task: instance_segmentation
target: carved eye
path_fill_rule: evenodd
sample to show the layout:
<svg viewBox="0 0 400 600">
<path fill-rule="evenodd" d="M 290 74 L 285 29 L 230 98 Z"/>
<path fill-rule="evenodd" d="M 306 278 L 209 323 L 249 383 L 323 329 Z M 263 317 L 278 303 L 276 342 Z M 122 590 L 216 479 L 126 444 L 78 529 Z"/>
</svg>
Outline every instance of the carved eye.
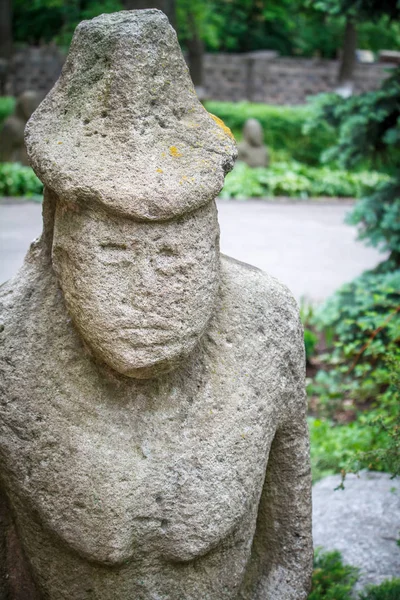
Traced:
<svg viewBox="0 0 400 600">
<path fill-rule="evenodd" d="M 162 246 L 158 251 L 158 253 L 154 261 L 152 261 L 156 269 L 156 271 L 164 275 L 172 275 L 178 271 L 180 264 L 178 251 L 174 247 L 168 246 Z"/>
</svg>

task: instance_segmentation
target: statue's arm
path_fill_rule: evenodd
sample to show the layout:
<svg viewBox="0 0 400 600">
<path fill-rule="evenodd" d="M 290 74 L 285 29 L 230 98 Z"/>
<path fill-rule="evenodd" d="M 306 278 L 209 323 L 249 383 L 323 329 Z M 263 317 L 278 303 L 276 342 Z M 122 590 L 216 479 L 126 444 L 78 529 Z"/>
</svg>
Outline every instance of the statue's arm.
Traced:
<svg viewBox="0 0 400 600">
<path fill-rule="evenodd" d="M 29 566 L 25 558 L 11 514 L 6 495 L 0 486 L 0 600 L 40 600 L 35 585 L 31 576 Z"/>
<path fill-rule="evenodd" d="M 266 476 L 259 508 L 257 526 L 253 548 L 259 561 L 260 588 L 253 600 L 272 600 L 278 598 L 282 600 L 305 600 L 308 596 L 312 566 L 311 497 L 311 476 L 309 458 L 308 428 L 305 419 L 298 419 L 291 423 L 287 423 L 277 430 L 271 447 Z"/>
<path fill-rule="evenodd" d="M 7 531 L 9 523 L 8 514 L 8 508 L 6 504 L 5 498 L 0 487 L 0 600 L 7 600 L 9 595 L 8 576 L 6 563 L 7 553 L 6 543 L 7 541 Z"/>
<path fill-rule="evenodd" d="M 279 410 L 279 420 L 269 454 L 266 475 L 259 506 L 256 530 L 252 547 L 253 572 L 252 578 L 253 590 L 249 597 L 253 600 L 307 600 L 311 581 L 312 563 L 311 495 L 311 473 L 309 453 L 309 435 L 306 417 L 307 404 L 305 390 L 305 364 L 303 334 L 302 326 L 297 319 L 291 324 L 291 334 L 286 343 L 282 363 L 282 377 L 286 382 L 282 389 L 282 395 Z"/>
</svg>

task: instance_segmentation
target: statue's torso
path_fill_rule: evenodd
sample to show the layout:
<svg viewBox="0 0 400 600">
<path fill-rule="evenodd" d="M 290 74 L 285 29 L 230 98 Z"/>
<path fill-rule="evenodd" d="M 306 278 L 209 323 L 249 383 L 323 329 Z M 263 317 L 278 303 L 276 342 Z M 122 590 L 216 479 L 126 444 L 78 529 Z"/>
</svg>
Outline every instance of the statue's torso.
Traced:
<svg viewBox="0 0 400 600">
<path fill-rule="evenodd" d="M 71 588 L 72 598 L 125 598 L 126 590 L 137 598 L 190 598 L 190 570 L 202 563 L 204 570 L 204 589 L 197 598 L 233 598 L 249 556 L 269 450 L 277 425 L 277 414 L 284 385 L 281 372 L 276 366 L 277 349 L 264 326 L 268 319 L 256 306 L 248 319 L 248 306 L 239 306 L 229 289 L 224 290 L 211 325 L 196 354 L 181 370 L 149 383 L 118 377 L 94 362 L 80 342 L 66 313 L 52 276 L 19 305 L 5 313 L 5 333 L 10 326 L 1 361 L 5 392 L 0 411 L 1 432 L 0 453 L 5 486 L 15 511 L 26 550 L 39 583 L 57 597 L 57 584 L 48 577 L 48 562 L 53 559 L 58 579 Z M 207 565 L 226 564 L 226 555 L 231 555 L 235 568 L 229 576 L 221 574 L 221 588 L 208 593 Z M 89 581 L 95 592 L 73 591 L 74 570 Z M 107 579 L 114 587 L 107 593 L 102 572 L 115 573 Z M 150 563 L 157 572 L 155 592 L 152 586 Z M 243 323 L 247 319 L 251 326 L 243 338 Z M 7 314 L 13 313 L 12 323 L 7 324 Z M 59 573 L 62 564 L 67 573 Z"/>
</svg>

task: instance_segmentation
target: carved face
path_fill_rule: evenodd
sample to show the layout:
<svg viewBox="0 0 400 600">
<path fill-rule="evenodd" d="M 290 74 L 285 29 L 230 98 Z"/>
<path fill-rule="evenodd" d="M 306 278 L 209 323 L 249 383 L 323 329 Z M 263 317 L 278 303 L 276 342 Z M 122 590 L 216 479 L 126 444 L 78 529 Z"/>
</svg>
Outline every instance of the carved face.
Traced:
<svg viewBox="0 0 400 600">
<path fill-rule="evenodd" d="M 212 314 L 219 283 L 219 231 L 216 206 L 214 202 L 174 221 L 160 222 L 140 222 L 102 212 L 80 208 L 71 210 L 58 201 L 56 210 L 53 246 L 53 265 L 63 292 L 67 309 L 77 329 L 93 353 L 119 373 L 135 378 L 149 378 L 173 369 L 190 353 L 203 333 Z"/>
</svg>

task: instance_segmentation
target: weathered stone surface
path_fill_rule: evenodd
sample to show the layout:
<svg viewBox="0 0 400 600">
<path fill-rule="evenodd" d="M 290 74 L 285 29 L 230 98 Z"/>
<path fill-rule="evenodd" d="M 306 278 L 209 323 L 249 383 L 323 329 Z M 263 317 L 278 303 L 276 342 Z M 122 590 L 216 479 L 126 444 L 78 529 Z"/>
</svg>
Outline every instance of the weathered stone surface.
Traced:
<svg viewBox="0 0 400 600">
<path fill-rule="evenodd" d="M 261 124 L 257 119 L 252 118 L 247 120 L 243 128 L 243 141 L 238 144 L 238 159 L 244 162 L 253 168 L 258 167 L 267 167 L 269 163 L 269 157 L 267 148 L 264 144 L 263 137 L 263 130 Z"/>
<path fill-rule="evenodd" d="M 28 150 L 33 168 L 44 183 L 67 202 L 101 203 L 115 212 L 128 214 L 135 218 L 149 220 L 167 219 L 197 208 L 214 199 L 222 187 L 225 172 L 232 168 L 236 152 L 233 137 L 220 120 L 212 118 L 198 100 L 174 32 L 163 12 L 154 10 L 144 18 L 141 12 L 123 11 L 82 22 L 77 28 L 60 78 L 30 121 L 26 131 Z"/>
<path fill-rule="evenodd" d="M 25 165 L 29 164 L 24 141 L 24 130 L 27 122 L 30 117 L 39 104 L 41 99 L 40 94 L 32 91 L 26 91 L 19 96 L 17 100 L 14 113 L 6 119 L 0 132 L 0 160 L 3 162 L 19 162 Z"/>
<path fill-rule="evenodd" d="M 345 481 L 345 490 L 335 490 L 341 481 L 341 476 L 332 476 L 325 478 L 313 486 L 313 534 L 315 546 L 322 546 L 326 549 L 340 551 L 345 562 L 360 568 L 360 578 L 355 589 L 360 589 L 369 584 L 378 584 L 387 579 L 400 576 L 400 549 L 396 542 L 400 536 L 400 482 L 398 478 L 392 480 L 387 473 L 362 472 L 359 477 L 348 475 Z"/>
<path fill-rule="evenodd" d="M 306 600 L 311 570 L 310 475 L 304 382 L 304 347 L 297 306 L 286 288 L 257 269 L 220 255 L 217 213 L 213 198 L 221 184 L 224 169 L 232 164 L 235 151 L 228 133 L 197 106 L 196 99 L 182 90 L 182 115 L 193 109 L 203 124 L 194 134 L 186 120 L 171 116 L 172 100 L 159 105 L 156 98 L 166 99 L 166 82 L 178 92 L 186 68 L 164 15 L 154 10 L 103 16 L 79 27 L 63 76 L 29 126 L 28 145 L 35 167 L 47 185 L 43 206 L 44 230 L 41 239 L 31 247 L 20 273 L 0 290 L 0 385 L 0 468 L 11 521 L 15 527 L 40 598 L 52 600 L 152 600 Z M 119 85 L 120 94 L 126 97 L 126 110 L 119 113 L 117 89 L 107 137 L 73 146 L 75 119 L 70 120 L 70 137 L 57 148 L 58 131 L 49 106 L 60 116 L 60 130 L 69 135 L 60 110 L 71 96 L 84 115 L 107 106 L 109 96 L 100 98 L 71 74 L 76 64 L 97 53 L 113 47 L 112 59 L 100 61 L 93 87 L 103 71 L 130 74 L 127 63 L 139 71 L 140 88 Z M 182 172 L 178 156 L 171 156 L 165 186 L 149 166 L 159 151 L 159 138 L 167 149 L 178 139 L 177 147 L 209 162 L 190 189 L 180 193 Z M 162 119 L 164 106 L 170 126 L 157 128 L 151 109 L 141 135 L 139 116 L 147 88 L 151 88 L 158 62 L 164 61 L 164 46 L 172 56 L 173 68 L 167 63 L 155 89 L 153 110 Z M 152 142 L 145 156 L 135 156 L 126 164 L 130 135 L 133 143 L 147 136 Z M 138 61 L 134 64 L 128 48 L 137 48 Z M 196 178 L 198 163 L 185 163 Z M 120 140 L 123 113 L 127 137 Z M 110 179 L 101 178 L 103 166 Z"/>
</svg>

